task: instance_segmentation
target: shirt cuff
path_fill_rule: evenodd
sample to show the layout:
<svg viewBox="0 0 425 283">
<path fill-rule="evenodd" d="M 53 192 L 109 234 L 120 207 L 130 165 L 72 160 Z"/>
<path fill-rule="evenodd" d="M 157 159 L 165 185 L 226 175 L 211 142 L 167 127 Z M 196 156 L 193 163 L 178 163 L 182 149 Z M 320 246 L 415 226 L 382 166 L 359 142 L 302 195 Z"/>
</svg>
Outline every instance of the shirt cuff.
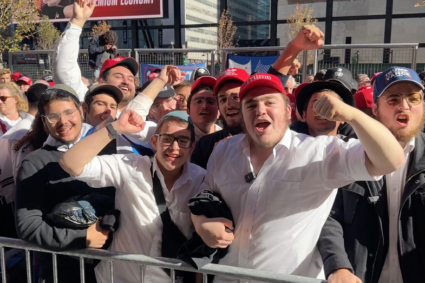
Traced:
<svg viewBox="0 0 425 283">
<path fill-rule="evenodd" d="M 68 23 L 67 27 L 65 31 L 69 31 L 67 32 L 71 35 L 75 35 L 79 37 L 81 35 L 82 29 L 81 27 L 80 29 L 80 27 L 76 25 L 71 23 L 72 22 L 68 22 Z"/>
<path fill-rule="evenodd" d="M 281 82 L 283 87 L 285 87 L 289 77 L 289 75 L 285 75 L 276 70 L 271 66 L 268 71 L 268 74 L 271 74 L 277 76 Z"/>
</svg>

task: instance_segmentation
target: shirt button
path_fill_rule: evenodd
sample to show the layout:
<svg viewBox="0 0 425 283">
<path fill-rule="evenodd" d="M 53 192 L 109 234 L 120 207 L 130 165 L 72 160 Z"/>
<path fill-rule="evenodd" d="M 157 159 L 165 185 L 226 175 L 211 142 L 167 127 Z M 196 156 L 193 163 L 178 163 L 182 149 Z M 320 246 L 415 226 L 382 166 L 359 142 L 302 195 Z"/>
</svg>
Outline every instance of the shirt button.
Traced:
<svg viewBox="0 0 425 283">
<path fill-rule="evenodd" d="M 371 253 L 370 252 L 369 257 L 373 257 L 373 254 Z"/>
<path fill-rule="evenodd" d="M 395 214 L 393 211 L 392 216 L 396 216 L 396 212 Z"/>
<path fill-rule="evenodd" d="M 396 188 L 393 188 L 393 192 L 396 192 Z"/>
</svg>

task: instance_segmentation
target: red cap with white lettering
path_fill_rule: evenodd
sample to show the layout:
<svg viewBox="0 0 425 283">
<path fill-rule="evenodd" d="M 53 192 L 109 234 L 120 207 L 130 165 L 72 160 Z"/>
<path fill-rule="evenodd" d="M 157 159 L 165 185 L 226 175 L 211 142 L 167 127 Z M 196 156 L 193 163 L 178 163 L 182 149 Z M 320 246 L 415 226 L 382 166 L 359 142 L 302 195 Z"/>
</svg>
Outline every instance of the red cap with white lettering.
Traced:
<svg viewBox="0 0 425 283">
<path fill-rule="evenodd" d="M 101 77 L 104 71 L 108 70 L 114 67 L 120 66 L 124 66 L 128 68 L 132 73 L 135 77 L 137 75 L 139 67 L 139 65 L 135 59 L 131 57 L 124 57 L 120 56 L 112 59 L 107 59 L 103 64 L 100 71 L 99 77 Z"/>
<path fill-rule="evenodd" d="M 30 86 L 32 85 L 32 81 L 29 77 L 25 76 L 21 76 L 17 81 L 18 82 L 22 81 L 23 82 Z"/>
<path fill-rule="evenodd" d="M 235 68 L 228 68 L 230 69 L 226 69 L 223 73 L 218 76 L 217 81 L 214 88 L 214 93 L 217 94 L 219 90 L 224 83 L 228 81 L 239 81 L 243 83 L 249 78 L 249 74 L 243 69 Z"/>
<path fill-rule="evenodd" d="M 274 89 L 278 92 L 281 93 L 285 93 L 285 91 L 279 78 L 276 76 L 270 74 L 262 73 L 256 73 L 256 74 L 247 79 L 242 85 L 240 90 L 239 97 L 241 101 L 247 93 L 251 90 L 258 87 L 269 87 Z M 262 95 L 261 91 L 258 91 L 258 96 Z"/>
</svg>

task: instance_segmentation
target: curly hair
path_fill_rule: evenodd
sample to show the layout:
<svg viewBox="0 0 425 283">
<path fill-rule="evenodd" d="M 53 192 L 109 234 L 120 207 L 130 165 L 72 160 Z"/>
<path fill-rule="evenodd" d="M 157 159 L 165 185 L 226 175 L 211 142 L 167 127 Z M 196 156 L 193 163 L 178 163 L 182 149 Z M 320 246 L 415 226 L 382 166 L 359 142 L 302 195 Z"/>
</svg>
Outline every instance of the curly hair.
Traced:
<svg viewBox="0 0 425 283">
<path fill-rule="evenodd" d="M 30 145 L 33 151 L 34 150 L 41 148 L 46 140 L 47 140 L 48 134 L 45 132 L 43 122 L 41 118 L 40 114 L 37 114 L 31 126 L 31 128 L 22 139 L 18 141 L 13 149 L 14 151 L 18 151 L 22 148 L 28 148 Z"/>
<path fill-rule="evenodd" d="M 101 36 L 105 42 L 105 43 L 113 45 L 117 45 L 116 44 L 118 40 L 118 35 L 113 31 L 109 30 L 102 35 Z"/>
<path fill-rule="evenodd" d="M 28 110 L 28 103 L 18 86 L 13 82 L 7 82 L 9 83 L 4 83 L 0 84 L 0 91 L 1 89 L 5 89 L 9 90 L 10 95 L 15 98 L 17 99 L 17 110 L 19 111 L 23 111 L 27 112 Z"/>
</svg>

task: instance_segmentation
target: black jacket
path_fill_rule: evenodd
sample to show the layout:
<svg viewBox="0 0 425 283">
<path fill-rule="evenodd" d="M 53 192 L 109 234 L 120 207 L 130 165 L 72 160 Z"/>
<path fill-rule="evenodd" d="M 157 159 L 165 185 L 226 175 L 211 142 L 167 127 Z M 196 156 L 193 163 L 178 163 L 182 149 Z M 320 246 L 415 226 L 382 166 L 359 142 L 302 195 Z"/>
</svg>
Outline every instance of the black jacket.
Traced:
<svg viewBox="0 0 425 283">
<path fill-rule="evenodd" d="M 23 240 L 27 241 L 49 250 L 60 251 L 86 248 L 86 229 L 76 229 L 58 228 L 45 216 L 50 213 L 55 206 L 73 196 L 80 195 L 87 195 L 93 192 L 97 192 L 112 196 L 116 193 L 114 188 L 93 189 L 83 182 L 74 179 L 61 168 L 58 162 L 64 153 L 59 151 L 54 147 L 47 145 L 27 156 L 23 161 L 17 177 L 16 190 L 16 223 L 18 236 Z M 59 282 L 79 282 L 79 261 L 70 257 L 58 255 L 57 262 Z M 48 282 L 52 282 L 52 258 L 51 254 L 40 253 L 39 258 L 41 269 L 41 277 Z M 87 282 L 96 282 L 89 279 L 94 279 L 93 267 L 86 266 Z"/>
<path fill-rule="evenodd" d="M 88 49 L 89 55 L 89 66 L 95 69 L 99 69 L 102 67 L 100 63 L 101 63 L 101 58 L 103 53 L 105 52 L 109 53 L 109 58 L 112 59 L 116 57 L 118 53 L 117 52 L 117 51 L 108 50 L 104 50 L 105 43 L 101 36 L 95 36 L 90 40 Z"/>
<path fill-rule="evenodd" d="M 205 169 L 207 168 L 207 164 L 210 156 L 217 142 L 218 142 L 227 137 L 231 135 L 229 131 L 224 129 L 208 135 L 203 137 L 197 142 L 194 150 L 192 154 L 190 162 L 195 164 Z"/>
<path fill-rule="evenodd" d="M 375 182 L 356 182 L 339 190 L 330 215 L 323 228 L 318 243 L 318 247 L 324 263 L 325 273 L 327 277 L 336 270 L 342 268 L 350 269 L 365 283 L 378 282 L 388 251 L 389 226 L 386 187 L 385 179 Z M 406 180 L 398 217 L 398 250 L 401 273 L 404 282 L 413 283 L 425 282 L 425 134 L 421 133 L 415 140 L 415 148 L 410 157 Z"/>
<path fill-rule="evenodd" d="M 310 135 L 309 130 L 308 132 L 308 127 L 307 123 L 300 121 L 295 121 L 290 125 L 290 129 L 296 132 L 303 134 Z M 354 129 L 348 124 L 342 124 L 344 125 L 340 125 L 337 132 L 339 136 L 340 135 L 346 137 L 350 137 L 355 135 Z"/>
</svg>

